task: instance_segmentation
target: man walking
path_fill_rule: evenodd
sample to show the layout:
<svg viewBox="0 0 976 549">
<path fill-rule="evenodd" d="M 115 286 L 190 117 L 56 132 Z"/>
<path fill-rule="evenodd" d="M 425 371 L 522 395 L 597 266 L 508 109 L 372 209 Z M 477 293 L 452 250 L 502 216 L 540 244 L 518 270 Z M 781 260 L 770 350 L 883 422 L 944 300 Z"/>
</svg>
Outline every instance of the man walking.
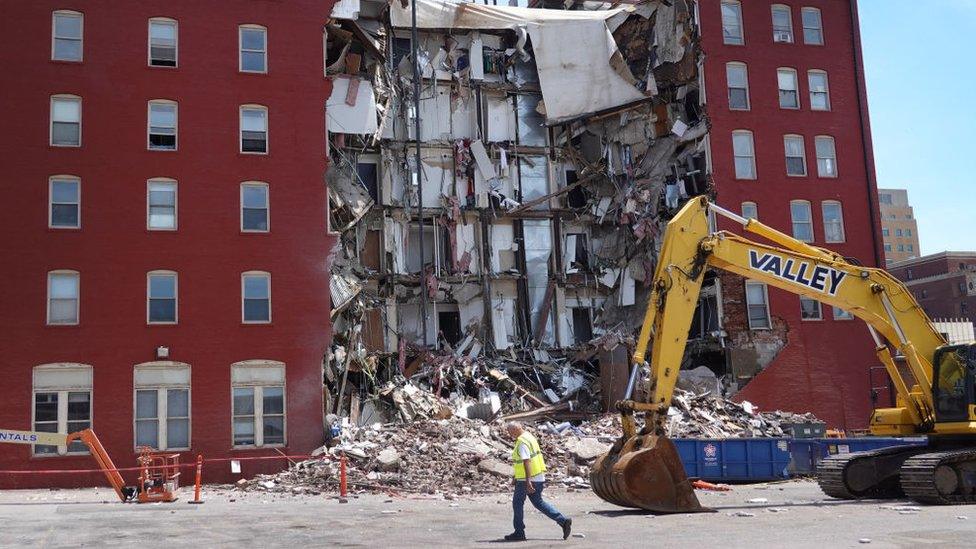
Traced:
<svg viewBox="0 0 976 549">
<path fill-rule="evenodd" d="M 568 538 L 571 532 L 572 519 L 565 517 L 551 504 L 543 499 L 542 494 L 544 488 L 546 467 L 538 441 L 532 434 L 525 430 L 519 422 L 508 422 L 505 426 L 507 433 L 515 441 L 512 454 L 515 483 L 513 498 L 513 516 L 514 532 L 504 537 L 505 541 L 526 541 L 524 519 L 524 503 L 527 496 L 535 508 L 557 523 L 562 529 L 563 539 Z"/>
</svg>

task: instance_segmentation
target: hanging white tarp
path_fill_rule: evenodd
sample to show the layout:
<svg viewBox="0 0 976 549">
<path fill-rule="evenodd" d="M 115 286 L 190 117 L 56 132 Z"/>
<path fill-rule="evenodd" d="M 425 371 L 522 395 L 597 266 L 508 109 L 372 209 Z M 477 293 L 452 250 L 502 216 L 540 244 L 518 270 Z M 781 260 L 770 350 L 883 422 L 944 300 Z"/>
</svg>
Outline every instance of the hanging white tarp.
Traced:
<svg viewBox="0 0 976 549">
<path fill-rule="evenodd" d="M 605 11 L 573 11 L 484 5 L 475 3 L 458 3 L 447 0 L 417 0 L 417 28 L 432 30 L 517 30 L 524 27 L 530 37 L 546 111 L 546 122 L 550 125 L 631 103 L 648 97 L 631 83 L 636 81 L 623 61 L 612 33 L 635 9 L 633 5 Z M 391 2 L 391 21 L 395 28 L 411 28 L 411 5 L 404 7 L 399 0 Z"/>
<path fill-rule="evenodd" d="M 340 75 L 333 78 L 333 89 L 326 105 L 327 128 L 329 132 L 350 134 L 371 135 L 377 131 L 377 109 L 374 92 L 371 83 L 362 79 Z M 348 93 L 351 83 L 354 88 L 354 94 Z"/>
</svg>

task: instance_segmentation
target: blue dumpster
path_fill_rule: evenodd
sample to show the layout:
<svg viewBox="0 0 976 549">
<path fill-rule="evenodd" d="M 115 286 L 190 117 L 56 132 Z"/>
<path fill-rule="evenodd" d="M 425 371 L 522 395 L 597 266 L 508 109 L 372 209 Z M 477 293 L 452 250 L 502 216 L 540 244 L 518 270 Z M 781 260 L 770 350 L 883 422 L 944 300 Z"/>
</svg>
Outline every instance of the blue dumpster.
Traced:
<svg viewBox="0 0 976 549">
<path fill-rule="evenodd" d="M 789 438 L 740 438 L 738 439 L 673 439 L 688 476 L 714 482 L 755 482 L 789 478 L 790 455 L 789 450 Z"/>
<path fill-rule="evenodd" d="M 927 437 L 859 437 L 855 438 L 790 440 L 789 447 L 791 456 L 790 473 L 794 475 L 811 475 L 815 473 L 818 464 L 822 459 L 834 454 L 844 454 L 902 445 L 923 445 L 927 443 Z"/>
</svg>

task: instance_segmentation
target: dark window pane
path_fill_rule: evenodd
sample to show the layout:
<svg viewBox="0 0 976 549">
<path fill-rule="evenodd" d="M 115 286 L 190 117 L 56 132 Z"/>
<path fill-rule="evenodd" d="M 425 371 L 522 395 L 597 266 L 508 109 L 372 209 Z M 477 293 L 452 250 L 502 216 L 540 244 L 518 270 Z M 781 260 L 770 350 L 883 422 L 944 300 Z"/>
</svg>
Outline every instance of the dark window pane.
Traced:
<svg viewBox="0 0 976 549">
<path fill-rule="evenodd" d="M 79 218 L 78 213 L 78 206 L 74 204 L 52 204 L 51 224 L 55 227 L 77 227 Z"/>
<path fill-rule="evenodd" d="M 152 389 L 150 390 L 138 390 L 136 393 L 136 418 L 142 419 L 157 418 L 157 390 Z"/>
<path fill-rule="evenodd" d="M 164 66 L 171 67 L 176 66 L 176 50 L 174 47 L 160 46 L 151 46 L 151 60 L 150 64 L 154 66 Z"/>
<path fill-rule="evenodd" d="M 81 40 L 67 39 L 59 39 L 61 38 L 55 40 L 55 51 L 54 58 L 58 60 L 75 61 L 81 60 L 81 56 L 82 44 Z"/>
<path fill-rule="evenodd" d="M 75 181 L 59 181 L 57 180 L 52 182 L 52 202 L 59 203 L 73 203 L 78 202 L 78 183 Z"/>
<path fill-rule="evenodd" d="M 87 421 L 91 418 L 90 409 L 90 393 L 86 392 L 70 392 L 68 395 L 68 421 Z"/>
<path fill-rule="evenodd" d="M 263 50 L 265 46 L 265 31 L 258 29 L 241 29 L 241 46 L 243 49 L 256 50 Z"/>
<path fill-rule="evenodd" d="M 254 436 L 254 421 L 253 417 L 249 417 L 245 418 L 234 418 L 234 445 L 252 445 L 255 443 Z"/>
<path fill-rule="evenodd" d="M 171 275 L 154 275 L 149 277 L 150 291 L 150 296 L 153 298 L 175 298 L 176 277 Z"/>
<path fill-rule="evenodd" d="M 265 299 L 244 299 L 244 321 L 268 321 L 270 317 L 269 312 L 269 302 Z"/>
<path fill-rule="evenodd" d="M 172 418 L 186 417 L 189 415 L 188 411 L 189 403 L 187 389 L 172 389 L 167 391 L 167 415 Z"/>
<path fill-rule="evenodd" d="M 254 415 L 254 388 L 234 388 L 233 413 L 235 415 Z"/>
<path fill-rule="evenodd" d="M 136 446 L 148 446 L 154 448 L 158 448 L 158 421 L 154 419 L 152 420 L 138 420 L 136 423 Z"/>
<path fill-rule="evenodd" d="M 151 149 L 170 150 L 174 150 L 176 147 L 176 136 L 163 134 L 151 133 L 149 137 L 150 145 Z"/>
<path fill-rule="evenodd" d="M 245 208 L 243 211 L 243 228 L 246 230 L 259 230 L 261 231 L 268 230 L 267 215 L 267 211 L 264 209 L 259 209 Z"/>
<path fill-rule="evenodd" d="M 283 400 L 284 400 L 282 387 L 264 387 L 263 392 L 263 413 L 267 415 L 270 414 L 284 414 L 284 409 Z"/>
<path fill-rule="evenodd" d="M 279 416 L 277 417 L 264 417 L 263 436 L 263 444 L 280 444 L 284 443 L 284 418 Z"/>
<path fill-rule="evenodd" d="M 733 88 L 729 89 L 730 101 L 730 108 L 745 109 L 748 107 L 747 98 L 747 92 L 745 89 Z"/>
<path fill-rule="evenodd" d="M 78 123 L 68 122 L 54 122 L 52 132 L 52 143 L 60 145 L 78 145 L 80 142 L 80 127 Z"/>
<path fill-rule="evenodd" d="M 250 131 L 242 131 L 242 150 L 245 152 L 267 152 L 266 132 Z"/>
<path fill-rule="evenodd" d="M 176 322 L 176 299 L 150 299 L 149 318 L 149 322 Z"/>
<path fill-rule="evenodd" d="M 58 421 L 58 416 L 57 410 L 58 408 L 58 393 L 37 393 L 35 396 L 35 422 Z M 56 425 L 54 425 L 54 430 L 48 432 L 56 432 Z"/>
<path fill-rule="evenodd" d="M 167 421 L 167 446 L 170 448 L 185 448 L 189 447 L 189 419 L 171 419 Z"/>
</svg>

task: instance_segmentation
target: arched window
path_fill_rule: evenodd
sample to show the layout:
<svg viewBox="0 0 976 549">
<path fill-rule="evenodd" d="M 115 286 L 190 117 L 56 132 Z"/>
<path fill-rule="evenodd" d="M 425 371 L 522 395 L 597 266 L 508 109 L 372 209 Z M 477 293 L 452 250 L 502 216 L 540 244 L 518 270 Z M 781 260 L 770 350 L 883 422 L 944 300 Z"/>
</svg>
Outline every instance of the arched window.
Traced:
<svg viewBox="0 0 976 549">
<path fill-rule="evenodd" d="M 173 231 L 177 229 L 178 215 L 178 182 L 174 179 L 162 177 L 158 177 L 147 180 L 147 230 Z"/>
<path fill-rule="evenodd" d="M 80 223 L 81 181 L 79 177 L 72 175 L 57 175 L 49 177 L 49 228 L 62 229 L 80 229 Z"/>
<path fill-rule="evenodd" d="M 773 41 L 779 43 L 790 43 L 794 42 L 791 10 L 789 6 L 781 4 L 775 4 L 771 6 L 773 35 Z"/>
<path fill-rule="evenodd" d="M 76 95 L 66 94 L 51 95 L 50 123 L 50 145 L 64 147 L 81 147 L 81 130 L 82 98 Z"/>
<path fill-rule="evenodd" d="M 191 372 L 190 365 L 184 363 L 171 361 L 154 361 L 135 365 L 133 370 L 134 410 L 134 447 L 146 446 L 159 450 L 190 449 L 191 403 L 190 392 Z"/>
<path fill-rule="evenodd" d="M 273 360 L 246 360 L 231 365 L 233 411 L 232 426 L 233 442 L 234 447 L 255 447 L 285 445 L 286 439 L 285 363 Z"/>
<path fill-rule="evenodd" d="M 161 270 L 155 270 L 147 273 L 147 324 L 176 324 L 178 320 L 178 276 L 175 271 Z"/>
<path fill-rule="evenodd" d="M 161 17 L 149 18 L 148 45 L 148 65 L 155 67 L 176 67 L 178 60 L 178 22 L 174 19 Z"/>
<path fill-rule="evenodd" d="M 797 239 L 806 242 L 814 242 L 814 236 L 811 206 L 809 201 L 801 200 L 795 200 L 790 202 L 790 207 L 793 235 Z"/>
<path fill-rule="evenodd" d="M 786 170 L 788 176 L 807 176 L 804 139 L 799 135 L 789 134 L 784 136 L 784 143 Z"/>
<path fill-rule="evenodd" d="M 80 12 L 68 10 L 57 10 L 52 13 L 52 60 L 79 62 L 83 61 L 83 42 L 84 16 Z"/>
<path fill-rule="evenodd" d="M 241 184 L 240 197 L 240 216 L 242 232 L 268 232 L 270 228 L 269 189 L 268 184 L 260 181 L 246 181 Z"/>
<path fill-rule="evenodd" d="M 178 106 L 175 101 L 162 99 L 148 101 L 147 132 L 148 150 L 177 150 L 177 143 Z"/>
<path fill-rule="evenodd" d="M 260 25 L 247 24 L 239 26 L 239 72 L 268 73 L 267 44 L 267 28 Z"/>
<path fill-rule="evenodd" d="M 825 242 L 830 243 L 840 243 L 845 242 L 845 235 L 842 205 L 839 201 L 828 200 L 822 202 L 822 212 L 825 238 Z"/>
<path fill-rule="evenodd" d="M 830 111 L 830 106 L 828 78 L 826 71 L 816 69 L 808 70 L 808 82 L 810 97 L 810 109 L 818 111 Z"/>
<path fill-rule="evenodd" d="M 80 278 L 78 271 L 69 270 L 53 270 L 48 273 L 47 310 L 47 325 L 75 325 L 79 323 Z"/>
<path fill-rule="evenodd" d="M 62 436 L 48 439 L 43 435 L 39 436 L 38 443 L 33 448 L 34 455 L 77 454 L 85 454 L 89 451 L 84 443 L 76 442 L 68 446 L 63 445 L 65 435 L 91 428 L 92 424 L 92 390 L 93 370 L 91 366 L 86 364 L 63 362 L 38 365 L 33 368 L 32 377 L 33 399 L 32 422 L 34 431 L 40 433 L 57 433 Z"/>
<path fill-rule="evenodd" d="M 262 105 L 248 104 L 240 106 L 240 152 L 250 154 L 268 154 L 268 108 Z"/>
<path fill-rule="evenodd" d="M 732 141 L 734 160 L 734 171 L 736 179 L 757 179 L 753 136 L 752 132 L 748 130 L 736 130 L 732 132 Z"/>
<path fill-rule="evenodd" d="M 750 110 L 747 67 L 745 63 L 737 62 L 728 62 L 726 66 L 727 83 L 729 104 L 729 108 L 733 110 Z"/>
<path fill-rule="evenodd" d="M 810 7 L 803 7 L 801 10 L 801 16 L 803 29 L 804 43 L 810 45 L 823 45 L 824 41 L 821 12 L 818 8 Z"/>
<path fill-rule="evenodd" d="M 270 273 L 259 271 L 250 271 L 242 273 L 242 323 L 271 323 L 271 277 Z"/>
</svg>

